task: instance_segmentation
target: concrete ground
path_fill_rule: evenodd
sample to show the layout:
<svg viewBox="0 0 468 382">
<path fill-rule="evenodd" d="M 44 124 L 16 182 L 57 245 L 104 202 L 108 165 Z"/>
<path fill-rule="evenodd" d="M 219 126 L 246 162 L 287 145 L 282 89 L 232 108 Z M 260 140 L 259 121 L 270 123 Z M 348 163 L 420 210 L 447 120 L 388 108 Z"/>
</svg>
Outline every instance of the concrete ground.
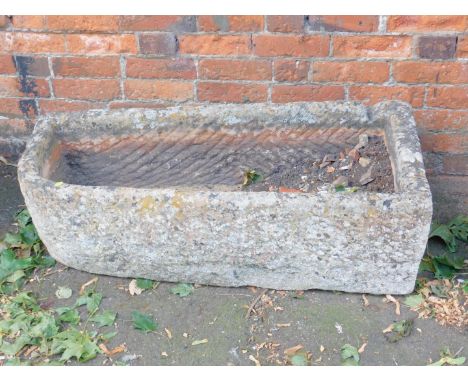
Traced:
<svg viewBox="0 0 468 382">
<path fill-rule="evenodd" d="M 362 295 L 320 291 L 307 291 L 302 295 L 291 292 L 268 291 L 255 307 L 249 319 L 245 318 L 248 307 L 262 291 L 249 288 L 226 288 L 202 286 L 195 289 L 191 295 L 182 298 L 169 292 L 174 284 L 162 283 L 155 289 L 132 297 L 127 290 L 130 279 L 100 276 L 95 289 L 103 294 L 102 309 L 109 309 L 118 313 L 115 330 L 119 333 L 111 340 L 108 349 L 126 342 L 127 352 L 119 354 L 110 359 L 102 354 L 87 364 L 114 364 L 118 361 L 133 365 L 254 365 L 251 355 L 262 365 L 273 365 L 284 361 L 284 349 L 300 344 L 312 353 L 313 365 L 337 365 L 341 364 L 339 348 L 348 343 L 357 347 L 368 343 L 361 355 L 361 365 L 425 365 L 440 358 L 438 353 L 447 345 L 454 353 L 459 351 L 459 356 L 468 356 L 468 332 L 464 329 L 440 326 L 434 319 L 419 320 L 416 314 L 402 305 L 400 317 L 395 314 L 395 304 L 383 302 L 383 296 L 367 296 L 370 305 L 364 307 Z M 43 300 L 54 306 L 72 305 L 77 296 L 80 286 L 95 276 L 56 264 L 50 275 L 28 284 L 24 289 L 33 291 Z M 5 232 L 15 230 L 11 223 L 15 212 L 20 209 L 23 202 L 16 178 L 16 168 L 0 164 L 0 238 Z M 381 331 L 393 322 L 415 317 L 414 329 L 411 335 L 395 343 L 388 342 Z M 131 313 L 134 309 L 152 315 L 159 326 L 158 332 L 145 334 L 132 328 Z M 58 300 L 54 294 L 59 286 L 71 287 L 74 296 L 66 300 Z M 209 339 L 207 343 L 192 346 L 193 340 Z M 172 338 L 168 337 L 165 327 L 170 331 Z"/>
</svg>

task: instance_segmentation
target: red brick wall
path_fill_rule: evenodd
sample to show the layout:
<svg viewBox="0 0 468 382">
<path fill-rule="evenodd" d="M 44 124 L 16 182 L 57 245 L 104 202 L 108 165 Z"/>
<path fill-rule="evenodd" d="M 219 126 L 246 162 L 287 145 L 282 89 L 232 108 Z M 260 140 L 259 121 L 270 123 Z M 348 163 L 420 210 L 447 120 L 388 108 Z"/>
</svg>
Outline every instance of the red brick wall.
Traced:
<svg viewBox="0 0 468 382">
<path fill-rule="evenodd" d="M 0 16 L 0 146 L 6 156 L 9 150 L 7 144 L 14 137 L 24 137 L 29 134 L 38 115 L 58 111 L 85 110 L 90 108 L 157 107 L 183 103 L 232 102 L 272 102 L 354 100 L 370 104 L 388 99 L 396 99 L 408 102 L 414 107 L 429 176 L 435 197 L 445 204 L 439 211 L 452 214 L 453 209 L 468 212 L 468 16 L 68 16 Z"/>
</svg>

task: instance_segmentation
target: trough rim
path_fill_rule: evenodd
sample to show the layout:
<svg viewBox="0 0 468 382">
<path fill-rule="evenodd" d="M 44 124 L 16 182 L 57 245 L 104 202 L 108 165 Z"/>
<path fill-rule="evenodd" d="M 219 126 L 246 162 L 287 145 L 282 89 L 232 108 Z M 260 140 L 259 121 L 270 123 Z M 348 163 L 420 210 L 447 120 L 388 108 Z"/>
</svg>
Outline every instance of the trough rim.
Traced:
<svg viewBox="0 0 468 382">
<path fill-rule="evenodd" d="M 127 115 L 151 115 L 155 117 L 184 112 L 189 113 L 204 109 L 204 113 L 237 109 L 251 109 L 256 110 L 264 108 L 270 110 L 304 107 L 318 108 L 321 115 L 330 111 L 338 105 L 347 108 L 354 114 L 350 116 L 350 122 L 354 117 L 354 122 L 361 123 L 363 127 L 372 128 L 371 124 L 381 122 L 392 123 L 392 127 L 380 126 L 385 134 L 387 151 L 391 161 L 395 189 L 393 193 L 362 190 L 359 194 L 372 195 L 389 198 L 401 197 L 409 193 L 417 193 L 431 198 L 431 193 L 425 170 L 411 105 L 400 101 L 384 101 L 371 106 L 367 106 L 360 102 L 338 101 L 326 101 L 324 102 L 294 102 L 278 104 L 261 103 L 251 104 L 234 104 L 182 105 L 156 109 L 152 108 L 102 109 L 95 109 L 84 111 L 51 113 L 41 116 L 36 123 L 32 134 L 18 163 L 18 177 L 21 182 L 28 182 L 48 188 L 67 188 L 78 190 L 100 189 L 110 191 L 128 190 L 157 193 L 178 192 L 194 192 L 202 194 L 214 193 L 219 194 L 245 195 L 247 191 L 211 190 L 198 189 L 192 186 L 162 187 L 99 186 L 85 185 L 62 182 L 59 187 L 56 182 L 41 175 L 38 146 L 55 134 L 56 129 L 55 125 L 67 126 L 67 122 L 75 118 L 90 120 L 97 117 L 110 116 L 116 118 Z M 320 192 L 293 192 L 273 192 L 275 194 L 301 198 L 308 197 L 316 197 Z M 405 151 L 416 155 L 412 157 L 404 159 L 396 153 Z M 355 197 L 356 193 L 340 193 L 342 197 Z M 261 195 L 271 194 L 272 191 L 257 191 L 253 193 Z M 393 138 L 399 134 L 404 135 L 403 139 Z M 390 152 L 390 145 L 395 147 L 395 153 Z M 394 137 L 388 137 L 389 130 Z M 330 189 L 324 192 L 336 193 Z M 394 163 L 398 160 L 403 163 Z"/>
</svg>

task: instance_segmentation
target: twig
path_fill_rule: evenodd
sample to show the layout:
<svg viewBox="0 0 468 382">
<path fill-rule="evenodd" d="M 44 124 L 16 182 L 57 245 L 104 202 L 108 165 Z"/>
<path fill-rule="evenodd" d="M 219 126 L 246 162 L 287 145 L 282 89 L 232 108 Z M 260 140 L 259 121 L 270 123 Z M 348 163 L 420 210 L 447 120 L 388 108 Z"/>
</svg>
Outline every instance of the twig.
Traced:
<svg viewBox="0 0 468 382">
<path fill-rule="evenodd" d="M 267 293 L 268 289 L 264 289 L 253 301 L 249 306 L 249 307 L 245 316 L 245 319 L 247 319 L 249 318 L 251 313 L 255 306 L 261 298 L 261 297 Z"/>
</svg>

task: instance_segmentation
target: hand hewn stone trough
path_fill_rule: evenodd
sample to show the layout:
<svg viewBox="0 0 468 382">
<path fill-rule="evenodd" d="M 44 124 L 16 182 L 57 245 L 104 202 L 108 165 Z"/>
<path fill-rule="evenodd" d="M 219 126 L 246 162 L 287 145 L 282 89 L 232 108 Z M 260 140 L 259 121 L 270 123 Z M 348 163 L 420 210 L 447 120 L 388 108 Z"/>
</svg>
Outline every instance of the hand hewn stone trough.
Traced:
<svg viewBox="0 0 468 382">
<path fill-rule="evenodd" d="M 94 111 L 46 116 L 38 122 L 18 167 L 19 180 L 26 204 L 41 237 L 51 255 L 68 266 L 95 273 L 169 281 L 228 286 L 252 285 L 278 289 L 324 289 L 354 292 L 405 294 L 413 290 L 419 263 L 424 251 L 432 214 L 431 194 L 426 178 L 418 139 L 410 106 L 389 101 L 370 108 L 352 103 L 318 103 L 188 106 L 157 110 Z M 393 171 L 395 192 L 338 192 L 332 187 L 306 193 L 272 192 L 249 192 L 240 189 L 243 169 L 256 167 L 268 172 L 272 164 L 300 156 L 318 156 L 322 149 L 339 150 L 345 142 L 353 142 L 363 131 L 384 136 Z"/>
</svg>

